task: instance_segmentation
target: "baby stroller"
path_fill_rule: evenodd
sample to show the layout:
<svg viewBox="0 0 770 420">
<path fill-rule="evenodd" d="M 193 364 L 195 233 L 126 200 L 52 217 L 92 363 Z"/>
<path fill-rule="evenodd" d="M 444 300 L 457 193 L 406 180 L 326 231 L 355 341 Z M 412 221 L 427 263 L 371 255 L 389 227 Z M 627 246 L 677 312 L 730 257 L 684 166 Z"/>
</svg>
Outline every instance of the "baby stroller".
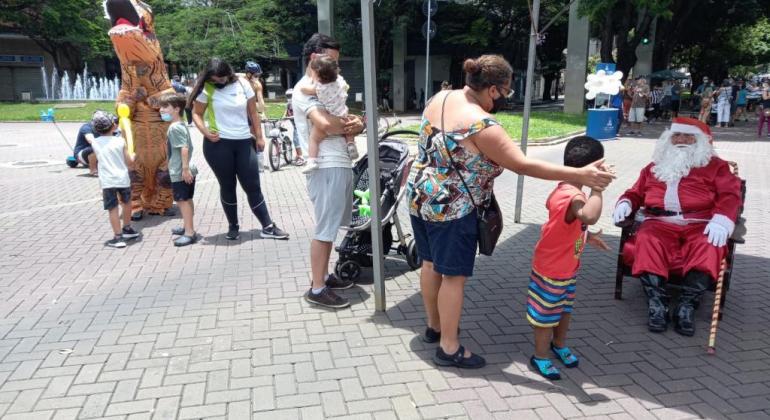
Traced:
<svg viewBox="0 0 770 420">
<path fill-rule="evenodd" d="M 382 227 L 383 253 L 387 254 L 393 250 L 400 255 L 404 255 L 407 263 L 411 269 L 416 269 L 421 265 L 414 241 L 404 234 L 397 213 L 398 205 L 406 190 L 405 186 L 413 160 L 409 155 L 407 144 L 392 137 L 401 135 L 418 136 L 416 132 L 405 130 L 388 132 L 379 139 L 381 197 L 379 198 L 382 211 Z M 335 268 L 335 273 L 339 278 L 354 281 L 361 275 L 361 267 L 371 267 L 373 263 L 372 250 L 372 240 L 370 230 L 371 219 L 368 204 L 369 179 L 368 158 L 365 154 L 353 167 L 354 177 L 353 215 L 350 227 L 342 229 L 348 230 L 340 245 L 335 248 L 339 255 Z M 392 229 L 395 225 L 397 237 L 393 238 Z M 393 247 L 393 242 L 397 240 L 397 246 Z"/>
</svg>

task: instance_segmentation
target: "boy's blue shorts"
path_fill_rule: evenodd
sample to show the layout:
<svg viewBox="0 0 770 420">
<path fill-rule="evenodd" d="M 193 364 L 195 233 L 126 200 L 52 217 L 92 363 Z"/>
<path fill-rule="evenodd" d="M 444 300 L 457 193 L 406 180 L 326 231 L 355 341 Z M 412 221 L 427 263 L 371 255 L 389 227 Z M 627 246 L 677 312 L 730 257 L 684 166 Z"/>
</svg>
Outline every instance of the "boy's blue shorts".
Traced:
<svg viewBox="0 0 770 420">
<path fill-rule="evenodd" d="M 478 240 L 477 215 L 473 212 L 468 215 L 455 220 L 443 222 L 431 222 L 412 215 L 410 217 L 418 254 L 423 261 L 433 262 L 434 271 L 444 275 L 470 277 L 473 273 Z"/>
</svg>

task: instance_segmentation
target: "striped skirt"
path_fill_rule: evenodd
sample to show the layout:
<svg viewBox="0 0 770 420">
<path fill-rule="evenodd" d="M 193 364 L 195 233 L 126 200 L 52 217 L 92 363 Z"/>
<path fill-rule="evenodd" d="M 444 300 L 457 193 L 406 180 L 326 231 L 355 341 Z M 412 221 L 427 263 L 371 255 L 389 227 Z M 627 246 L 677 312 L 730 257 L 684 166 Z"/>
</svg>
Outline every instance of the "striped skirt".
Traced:
<svg viewBox="0 0 770 420">
<path fill-rule="evenodd" d="M 541 275 L 533 270 L 531 274 L 528 290 L 527 309 L 527 318 L 531 325 L 538 327 L 549 328 L 557 326 L 561 320 L 562 313 L 571 313 L 573 306 L 575 296 L 576 278 L 566 279 L 552 279 Z"/>
</svg>

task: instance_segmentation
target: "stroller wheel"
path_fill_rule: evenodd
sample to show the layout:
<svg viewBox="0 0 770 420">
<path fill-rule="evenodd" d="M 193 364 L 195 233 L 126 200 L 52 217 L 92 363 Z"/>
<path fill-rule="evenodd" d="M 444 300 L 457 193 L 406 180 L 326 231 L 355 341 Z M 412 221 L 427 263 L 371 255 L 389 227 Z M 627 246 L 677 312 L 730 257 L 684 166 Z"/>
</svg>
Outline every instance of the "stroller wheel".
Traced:
<svg viewBox="0 0 770 420">
<path fill-rule="evenodd" d="M 406 261 L 410 268 L 414 270 L 421 267 L 422 262 L 417 252 L 417 246 L 413 238 L 409 243 L 407 247 L 407 251 L 405 255 L 406 257 Z"/>
<path fill-rule="evenodd" d="M 361 266 L 357 262 L 350 260 L 342 262 L 343 261 L 338 261 L 335 265 L 335 274 L 339 279 L 344 280 L 348 280 L 353 281 L 357 280 L 361 273 Z"/>
</svg>

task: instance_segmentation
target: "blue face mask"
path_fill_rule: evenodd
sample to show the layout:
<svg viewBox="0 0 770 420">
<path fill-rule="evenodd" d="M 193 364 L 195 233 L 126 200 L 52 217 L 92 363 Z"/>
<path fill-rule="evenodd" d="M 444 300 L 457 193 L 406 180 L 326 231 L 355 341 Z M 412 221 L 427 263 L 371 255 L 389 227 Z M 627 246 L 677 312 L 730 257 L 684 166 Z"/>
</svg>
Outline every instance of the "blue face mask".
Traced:
<svg viewBox="0 0 770 420">
<path fill-rule="evenodd" d="M 173 119 L 172 115 L 167 113 L 160 113 L 160 114 L 162 121 L 167 122 L 171 122 Z"/>
</svg>

